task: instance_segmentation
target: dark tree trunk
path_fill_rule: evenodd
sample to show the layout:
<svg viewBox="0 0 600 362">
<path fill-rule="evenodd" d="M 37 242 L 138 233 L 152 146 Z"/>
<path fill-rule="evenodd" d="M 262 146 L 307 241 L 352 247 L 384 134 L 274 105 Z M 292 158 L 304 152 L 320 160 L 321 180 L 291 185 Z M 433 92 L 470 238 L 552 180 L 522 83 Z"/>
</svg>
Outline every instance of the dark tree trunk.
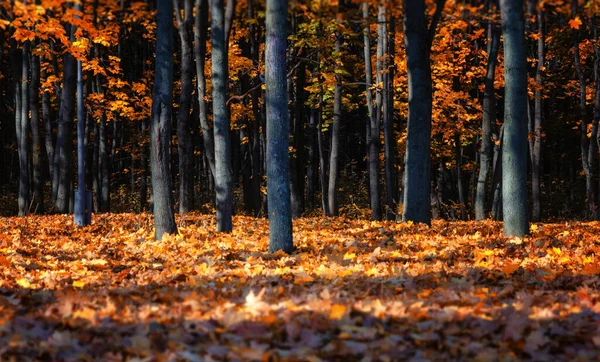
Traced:
<svg viewBox="0 0 600 362">
<path fill-rule="evenodd" d="M 412 1 L 404 0 L 404 24 L 409 90 L 408 115 L 408 124 L 405 163 L 404 186 L 404 207 L 403 220 L 430 224 L 431 217 L 430 212 L 430 149 L 432 106 L 432 87 L 429 57 L 430 40 L 432 32 L 427 29 L 426 9 L 424 0 L 416 0 Z"/>
<path fill-rule="evenodd" d="M 376 104 L 377 109 L 374 107 L 371 87 L 373 82 L 372 75 L 370 32 L 368 20 L 369 14 L 368 3 L 362 2 L 362 14 L 364 22 L 364 55 L 365 67 L 366 89 L 366 98 L 369 116 L 369 122 L 367 126 L 367 143 L 369 186 L 369 192 L 371 212 L 371 220 L 381 220 L 381 210 L 379 188 L 379 177 L 378 173 L 379 151 L 380 138 L 379 137 L 379 113 L 380 101 Z M 380 47 L 378 43 L 377 51 L 378 58 Z M 377 78 L 379 78 L 379 66 L 377 70 L 378 73 Z M 379 94 L 375 98 L 381 100 Z"/>
<path fill-rule="evenodd" d="M 573 49 L 575 69 L 579 80 L 580 90 L 579 104 L 580 120 L 580 148 L 582 164 L 586 182 L 586 200 L 587 204 L 586 215 L 589 219 L 594 219 L 597 213 L 597 209 L 595 191 L 594 177 L 591 164 L 592 160 L 589 158 L 590 140 L 587 135 L 589 120 L 588 113 L 586 107 L 587 87 L 587 83 L 584 71 L 582 67 L 579 45 L 579 30 L 573 28 Z M 571 10 L 573 18 L 577 15 L 578 9 L 578 0 L 572 0 Z"/>
<path fill-rule="evenodd" d="M 199 117 L 205 153 L 205 155 L 208 161 L 211 174 L 214 178 L 215 170 L 214 139 L 213 130 L 208 121 L 208 107 L 205 99 L 206 95 L 205 61 L 208 24 L 208 16 L 209 0 L 196 0 L 196 11 L 194 35 L 195 40 L 194 49 L 194 53 L 196 60 L 197 88 L 197 92 L 199 103 Z"/>
<path fill-rule="evenodd" d="M 148 169 L 147 154 L 148 148 L 146 144 L 142 142 L 141 147 L 141 155 L 140 166 L 141 170 L 140 183 L 140 210 L 143 211 L 147 210 L 148 204 L 147 205 L 148 193 L 148 176 L 147 167 Z M 141 122 L 141 134 L 145 136 L 148 131 L 147 128 L 147 121 L 146 119 Z"/>
<path fill-rule="evenodd" d="M 462 166 L 463 148 L 460 142 L 460 137 L 457 133 L 455 136 L 455 147 L 456 169 L 456 183 L 457 187 L 459 204 L 460 214 L 460 220 L 467 220 L 466 205 L 466 201 L 463 181 L 462 172 Z"/>
<path fill-rule="evenodd" d="M 190 128 L 193 80 L 193 65 L 192 34 L 192 16 L 193 8 L 192 0 L 184 0 L 184 16 L 182 19 L 179 9 L 178 0 L 173 0 L 176 15 L 181 46 L 181 89 L 178 114 L 177 129 L 180 183 L 179 188 L 179 213 L 184 214 L 193 210 L 194 206 L 194 148 Z"/>
<path fill-rule="evenodd" d="M 74 118 L 76 86 L 76 59 L 67 52 L 64 56 L 64 76 L 59 113 L 59 118 L 55 151 L 55 162 L 56 198 L 55 206 L 58 213 L 68 213 L 70 209 L 73 177 L 72 150 L 73 146 L 72 123 Z"/>
<path fill-rule="evenodd" d="M 29 60 L 30 48 L 30 43 L 28 41 L 23 44 L 21 60 L 21 68 L 20 77 L 21 85 L 16 97 L 20 97 L 20 113 L 17 113 L 16 118 L 17 143 L 19 162 L 19 182 L 18 205 L 18 216 L 26 216 L 29 212 L 31 191 L 30 190 L 29 163 L 29 110 L 30 106 L 29 99 L 29 78 L 30 64 Z"/>
<path fill-rule="evenodd" d="M 479 154 L 480 160 L 480 165 L 477 182 L 477 187 L 475 201 L 475 220 L 481 220 L 487 218 L 486 202 L 488 195 L 487 189 L 488 181 L 492 164 L 493 153 L 492 130 L 494 126 L 496 118 L 496 104 L 494 84 L 494 78 L 500 41 L 500 31 L 491 20 L 488 26 L 488 45 L 487 50 L 488 58 L 486 75 L 484 93 L 482 126 L 481 149 Z"/>
<path fill-rule="evenodd" d="M 589 158 L 593 160 L 596 156 L 600 162 L 600 154 L 597 153 L 600 149 L 600 133 L 598 129 L 600 120 L 600 51 L 598 31 L 598 18 L 594 17 L 592 21 L 594 44 L 594 55 L 595 59 L 594 64 L 595 97 L 594 114 L 591 143 L 589 154 Z M 600 208 L 597 207 L 595 218 L 600 220 Z M 600 203 L 600 192 L 596 192 L 597 205 Z M 600 179 L 599 182 L 596 186 L 596 190 L 600 190 Z M 596 173 L 600 169 L 600 165 L 597 164 Z"/>
<path fill-rule="evenodd" d="M 398 192 L 397 187 L 396 156 L 396 137 L 394 129 L 394 94 L 393 87 L 394 73 L 395 39 L 395 19 L 393 13 L 390 15 L 389 30 L 386 34 L 386 67 L 384 75 L 384 93 L 385 97 L 384 106 L 384 139 L 386 194 L 386 219 L 391 220 L 395 219 L 398 207 L 398 202 L 397 198 Z"/>
<path fill-rule="evenodd" d="M 170 170 L 170 144 L 172 129 L 171 119 L 173 75 L 173 3 L 169 1 L 158 1 L 157 24 L 156 61 L 154 95 L 152 111 L 151 140 L 151 164 L 154 211 L 155 239 L 160 240 L 165 233 L 172 234 L 178 232 L 174 217 L 174 208 Z"/>
<path fill-rule="evenodd" d="M 339 166 L 340 140 L 341 114 L 342 110 L 342 82 L 341 77 L 338 73 L 336 76 L 336 82 L 334 90 L 333 119 L 333 123 L 331 129 L 331 146 L 329 168 L 328 197 L 328 211 L 331 216 L 337 216 L 339 206 L 337 202 L 337 188 L 338 184 L 337 179 L 339 175 L 338 164 Z M 341 53 L 342 36 L 340 32 L 336 31 L 335 51 L 339 56 Z"/>
<path fill-rule="evenodd" d="M 296 218 L 302 216 L 304 211 L 305 175 L 305 168 L 306 162 L 305 158 L 304 121 L 306 116 L 304 111 L 305 95 L 304 86 L 305 88 L 305 67 L 303 61 L 298 68 L 295 85 L 295 111 L 293 121 L 291 122 L 293 139 L 293 147 L 295 150 L 295 156 L 291 160 L 291 177 L 292 215 Z"/>
<path fill-rule="evenodd" d="M 290 253 L 294 250 L 292 234 L 292 220 L 290 198 L 290 171 L 288 151 L 289 135 L 289 123 L 288 102 L 286 88 L 286 68 L 287 0 L 267 0 L 266 19 L 266 37 L 265 60 L 267 132 L 267 180 L 269 212 L 269 230 L 270 234 L 269 247 L 269 252 L 274 252 L 280 250 Z"/>
<path fill-rule="evenodd" d="M 110 212 L 110 174 L 109 155 L 107 129 L 107 123 L 105 117 L 102 115 L 99 126 L 99 170 L 100 178 L 99 212 Z"/>
<path fill-rule="evenodd" d="M 42 147 L 41 143 L 39 109 L 40 72 L 40 57 L 32 55 L 31 60 L 31 84 L 29 97 L 31 117 L 32 151 L 33 178 L 32 182 L 33 194 L 32 207 L 33 211 L 40 214 L 44 212 L 43 183 L 43 177 L 41 153 Z"/>
<path fill-rule="evenodd" d="M 532 221 L 537 222 L 541 221 L 541 191 L 540 186 L 542 147 L 542 129 L 543 96 L 542 92 L 543 80 L 544 54 L 544 45 L 543 12 L 542 8 L 538 5 L 537 15 L 538 33 L 539 37 L 537 41 L 538 64 L 537 64 L 535 77 L 537 86 L 535 91 L 533 133 L 532 166 L 531 170 L 532 190 Z"/>
<path fill-rule="evenodd" d="M 502 201 L 504 228 L 504 237 L 521 237 L 529 232 L 527 201 L 527 155 L 528 143 L 527 121 L 527 65 L 524 27 L 523 0 L 500 0 L 504 44 L 505 70 L 504 129 L 502 156 Z"/>
<path fill-rule="evenodd" d="M 51 180 L 53 179 L 54 171 L 54 136 L 51 117 L 51 105 L 50 94 L 47 92 L 43 92 L 42 97 L 42 119 L 44 126 L 44 133 L 45 131 L 44 139 L 49 175 Z M 44 78 L 46 77 L 44 73 Z"/>
<path fill-rule="evenodd" d="M 227 107 L 227 87 L 228 69 L 226 33 L 225 29 L 226 23 L 223 0 L 211 0 L 212 64 L 213 109 L 215 151 L 215 176 L 217 232 L 231 232 L 232 228 L 233 196 L 233 177 L 232 172 L 229 127 L 230 129 Z"/>
</svg>

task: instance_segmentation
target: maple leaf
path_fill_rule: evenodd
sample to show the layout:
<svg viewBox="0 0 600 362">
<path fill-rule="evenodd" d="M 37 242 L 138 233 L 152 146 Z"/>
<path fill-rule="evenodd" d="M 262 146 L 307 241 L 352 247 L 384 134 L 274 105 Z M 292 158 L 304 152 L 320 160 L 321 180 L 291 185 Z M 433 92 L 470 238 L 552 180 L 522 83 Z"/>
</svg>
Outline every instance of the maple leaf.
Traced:
<svg viewBox="0 0 600 362">
<path fill-rule="evenodd" d="M 582 25 L 582 21 L 581 20 L 578 16 L 573 19 L 570 19 L 568 23 L 570 28 L 573 29 L 579 30 L 580 26 Z"/>
</svg>

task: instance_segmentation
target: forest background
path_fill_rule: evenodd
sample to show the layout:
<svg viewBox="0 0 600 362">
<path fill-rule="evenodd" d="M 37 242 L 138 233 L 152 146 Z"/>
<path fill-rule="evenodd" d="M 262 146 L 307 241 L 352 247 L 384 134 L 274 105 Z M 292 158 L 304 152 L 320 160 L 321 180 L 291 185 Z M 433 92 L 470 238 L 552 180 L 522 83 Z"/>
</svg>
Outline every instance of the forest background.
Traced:
<svg viewBox="0 0 600 362">
<path fill-rule="evenodd" d="M 65 1 L 3 2 L 0 22 L 2 115 L 0 121 L 2 211 L 5 215 L 73 211 L 75 128 L 76 59 L 81 61 L 85 109 L 86 182 L 94 194 L 94 212 L 138 212 L 148 210 L 151 196 L 149 185 L 149 131 L 154 80 L 155 14 L 152 4 L 140 1 L 85 1 L 81 10 Z M 401 216 L 408 107 L 407 73 L 402 5 L 394 2 L 321 1 L 291 1 L 289 5 L 288 84 L 290 127 L 291 191 L 293 215 L 344 215 L 377 219 Z M 599 196 L 598 124 L 600 108 L 597 1 L 529 1 L 525 6 L 529 86 L 528 107 L 528 180 L 531 220 L 561 218 L 598 219 Z M 431 1 L 427 6 L 431 35 L 431 68 L 433 91 L 431 146 L 431 211 L 433 218 L 462 219 L 501 218 L 501 156 L 504 106 L 504 68 L 499 12 L 494 2 Z M 213 108 L 210 18 L 207 1 L 186 1 L 173 16 L 175 57 L 171 173 L 175 202 L 180 213 L 196 210 L 211 212 L 215 206 Z M 266 215 L 266 158 L 264 86 L 264 2 L 230 1 L 225 6 L 228 70 L 226 94 L 227 120 L 230 124 L 230 162 L 236 213 L 258 216 Z"/>
</svg>

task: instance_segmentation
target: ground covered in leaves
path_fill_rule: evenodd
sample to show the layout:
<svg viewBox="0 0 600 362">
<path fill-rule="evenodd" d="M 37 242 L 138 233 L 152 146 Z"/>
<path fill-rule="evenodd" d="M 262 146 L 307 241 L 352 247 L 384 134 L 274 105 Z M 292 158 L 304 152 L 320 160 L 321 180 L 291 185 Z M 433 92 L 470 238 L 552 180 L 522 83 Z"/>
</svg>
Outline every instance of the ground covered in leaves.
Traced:
<svg viewBox="0 0 600 362">
<path fill-rule="evenodd" d="M 500 222 L 434 222 L 433 226 L 327 218 L 300 219 L 294 222 L 297 252 L 292 255 L 266 253 L 268 240 L 267 220 L 236 217 L 232 235 L 216 234 L 212 216 L 194 215 L 178 219 L 181 234 L 158 242 L 153 240 L 151 217 L 147 215 L 96 215 L 92 226 L 81 229 L 74 228 L 71 217 L 57 216 L 0 219 L 0 360 L 127 361 L 181 360 L 185 361 L 236 360 L 411 360 L 415 361 L 600 360 L 600 295 L 598 288 L 600 265 L 600 223 L 533 224 L 531 237 L 520 239 L 502 239 Z"/>
</svg>

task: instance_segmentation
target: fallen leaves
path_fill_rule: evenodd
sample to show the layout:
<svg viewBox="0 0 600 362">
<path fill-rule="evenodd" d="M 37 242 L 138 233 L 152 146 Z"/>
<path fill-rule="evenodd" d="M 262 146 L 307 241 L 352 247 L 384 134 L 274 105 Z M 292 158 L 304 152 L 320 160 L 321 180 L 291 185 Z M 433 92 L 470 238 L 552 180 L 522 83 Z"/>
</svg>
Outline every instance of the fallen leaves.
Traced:
<svg viewBox="0 0 600 362">
<path fill-rule="evenodd" d="M 96 215 L 92 226 L 77 230 L 69 217 L 57 216 L 0 219 L 0 359 L 105 360 L 334 360 L 338 359 L 391 360 L 599 360 L 600 306 L 599 279 L 600 223 L 536 224 L 531 237 L 504 240 L 499 222 L 434 222 L 432 226 L 333 218 L 295 220 L 296 254 L 266 253 L 268 241 L 268 221 L 238 216 L 232 235 L 217 234 L 211 216 L 191 215 L 179 218 L 180 234 L 155 242 L 149 215 Z"/>
</svg>

